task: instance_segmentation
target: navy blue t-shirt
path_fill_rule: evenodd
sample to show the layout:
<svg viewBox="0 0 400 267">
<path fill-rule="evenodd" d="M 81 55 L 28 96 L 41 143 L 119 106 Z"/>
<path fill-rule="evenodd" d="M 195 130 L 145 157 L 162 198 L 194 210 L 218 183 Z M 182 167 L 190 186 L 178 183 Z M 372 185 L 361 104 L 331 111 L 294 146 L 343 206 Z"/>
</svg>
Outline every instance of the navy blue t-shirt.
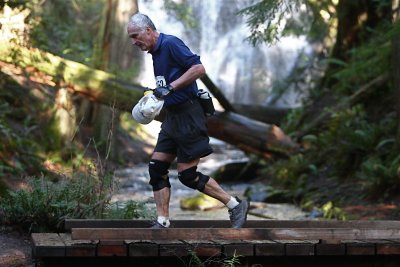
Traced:
<svg viewBox="0 0 400 267">
<path fill-rule="evenodd" d="M 192 65 L 202 64 L 199 56 L 191 52 L 189 48 L 178 38 L 174 36 L 160 33 L 155 49 L 151 52 L 153 60 L 153 67 L 157 87 L 165 86 L 182 76 Z M 164 107 L 185 102 L 185 101 L 196 96 L 198 89 L 195 81 L 184 88 L 178 90 L 167 96 L 164 103 Z"/>
</svg>

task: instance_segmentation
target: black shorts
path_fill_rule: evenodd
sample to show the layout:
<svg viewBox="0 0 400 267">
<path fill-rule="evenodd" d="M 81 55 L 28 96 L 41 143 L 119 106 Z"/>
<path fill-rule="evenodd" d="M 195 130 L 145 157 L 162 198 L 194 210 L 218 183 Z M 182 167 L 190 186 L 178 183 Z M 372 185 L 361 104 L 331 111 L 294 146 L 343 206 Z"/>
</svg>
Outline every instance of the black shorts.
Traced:
<svg viewBox="0 0 400 267">
<path fill-rule="evenodd" d="M 154 150 L 156 152 L 160 152 L 177 155 L 177 163 L 184 163 L 192 161 L 199 158 L 204 157 L 214 152 L 209 144 L 209 140 L 206 123 L 207 121 L 206 117 L 200 104 L 197 99 L 193 99 L 181 104 L 170 107 L 167 107 L 167 114 L 161 126 L 161 130 L 159 134 L 156 146 Z"/>
</svg>

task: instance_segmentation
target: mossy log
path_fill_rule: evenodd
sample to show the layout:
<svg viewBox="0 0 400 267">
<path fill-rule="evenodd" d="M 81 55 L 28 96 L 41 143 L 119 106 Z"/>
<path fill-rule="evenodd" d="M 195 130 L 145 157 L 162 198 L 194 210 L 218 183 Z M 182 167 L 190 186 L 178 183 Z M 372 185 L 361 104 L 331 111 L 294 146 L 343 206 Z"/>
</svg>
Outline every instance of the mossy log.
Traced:
<svg viewBox="0 0 400 267">
<path fill-rule="evenodd" d="M 62 58 L 35 48 L 28 48 L 11 44 L 3 41 L 0 45 L 0 60 L 17 65 L 23 68 L 32 67 L 41 72 L 51 76 L 56 84 L 65 85 L 75 92 L 83 95 L 91 100 L 109 105 L 115 104 L 119 109 L 126 110 L 130 110 L 132 106 L 143 94 L 143 87 L 139 85 L 120 81 L 115 75 L 99 70 L 94 69 L 80 63 Z"/>
<path fill-rule="evenodd" d="M 38 71 L 51 76 L 54 83 L 66 86 L 75 92 L 85 96 L 94 101 L 113 106 L 118 109 L 130 112 L 132 108 L 143 95 L 143 87 L 137 84 L 127 82 L 118 80 L 116 76 L 106 72 L 93 69 L 83 64 L 69 60 L 32 48 L 27 48 L 4 43 L 0 43 L 0 60 L 6 62 L 16 65 L 23 68 L 33 68 Z M 268 158 L 273 154 L 288 155 L 297 151 L 298 147 L 279 127 L 260 122 L 246 117 L 233 112 L 223 112 L 209 118 L 208 123 L 209 132 L 210 136 L 214 137 L 236 146 L 244 151 Z M 161 115 L 158 119 L 162 119 Z"/>
</svg>

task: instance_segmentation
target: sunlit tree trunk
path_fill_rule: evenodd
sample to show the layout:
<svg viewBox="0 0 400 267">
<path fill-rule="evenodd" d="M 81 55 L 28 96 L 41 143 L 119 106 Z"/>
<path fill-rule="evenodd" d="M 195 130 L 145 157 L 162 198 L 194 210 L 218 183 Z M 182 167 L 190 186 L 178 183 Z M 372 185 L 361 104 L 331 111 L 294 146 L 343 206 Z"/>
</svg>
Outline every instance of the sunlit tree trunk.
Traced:
<svg viewBox="0 0 400 267">
<path fill-rule="evenodd" d="M 55 97 L 56 109 L 56 113 L 55 115 L 57 119 L 58 123 L 59 132 L 62 138 L 63 145 L 68 144 L 73 138 L 75 133 L 76 127 L 76 108 L 73 102 L 73 95 L 69 92 L 67 88 L 58 89 Z"/>
<path fill-rule="evenodd" d="M 141 58 L 134 54 L 134 50 L 127 37 L 126 32 L 126 25 L 130 16 L 138 10 L 137 1 L 127 0 L 107 0 L 101 23 L 98 37 L 98 41 L 95 48 L 94 57 L 94 67 L 103 70 L 113 73 L 114 71 L 117 76 L 125 70 L 131 68 L 133 60 L 137 61 Z M 88 108 L 91 112 L 93 135 L 97 143 L 101 144 L 99 147 L 102 152 L 117 160 L 119 147 L 117 140 L 118 129 L 119 125 L 119 111 L 112 106 L 106 106 L 98 104 L 90 103 Z"/>
</svg>

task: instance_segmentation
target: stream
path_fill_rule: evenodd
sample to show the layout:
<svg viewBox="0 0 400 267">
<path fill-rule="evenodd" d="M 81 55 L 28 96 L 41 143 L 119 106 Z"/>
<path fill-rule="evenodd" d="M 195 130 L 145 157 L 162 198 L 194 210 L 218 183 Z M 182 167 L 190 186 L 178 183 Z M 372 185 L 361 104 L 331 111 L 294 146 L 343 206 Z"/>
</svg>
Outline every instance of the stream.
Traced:
<svg viewBox="0 0 400 267">
<path fill-rule="evenodd" d="M 147 163 L 142 163 L 130 168 L 116 170 L 114 176 L 117 182 L 119 189 L 113 196 L 111 202 L 125 202 L 131 200 L 145 202 L 149 209 L 155 210 L 155 204 L 151 187 L 148 183 L 149 179 L 148 168 Z M 202 219 L 229 220 L 229 216 L 227 210 L 223 205 L 214 203 L 209 208 L 208 204 L 200 209 L 182 209 L 180 203 L 182 199 L 199 195 L 200 193 L 181 184 L 177 177 L 177 172 L 173 163 L 169 173 L 171 187 L 170 218 L 174 220 L 183 219 Z M 302 220 L 307 219 L 308 214 L 295 205 L 286 203 L 276 204 L 251 201 L 248 220 L 272 219 L 287 220 Z M 214 153 L 202 159 L 197 170 L 206 174 L 210 174 L 220 167 L 229 163 L 244 162 L 248 160 L 247 156 L 241 151 L 230 145 L 211 137 L 210 143 L 214 150 Z M 230 194 L 242 198 L 246 189 L 252 189 L 252 191 L 258 191 L 266 186 L 259 182 L 249 182 L 242 181 L 233 183 L 220 183 L 221 187 Z M 159 127 L 158 122 L 152 122 L 147 127 L 148 133 L 158 133 L 157 127 Z M 155 142 L 155 136 L 153 136 L 154 140 L 151 142 Z"/>
</svg>

